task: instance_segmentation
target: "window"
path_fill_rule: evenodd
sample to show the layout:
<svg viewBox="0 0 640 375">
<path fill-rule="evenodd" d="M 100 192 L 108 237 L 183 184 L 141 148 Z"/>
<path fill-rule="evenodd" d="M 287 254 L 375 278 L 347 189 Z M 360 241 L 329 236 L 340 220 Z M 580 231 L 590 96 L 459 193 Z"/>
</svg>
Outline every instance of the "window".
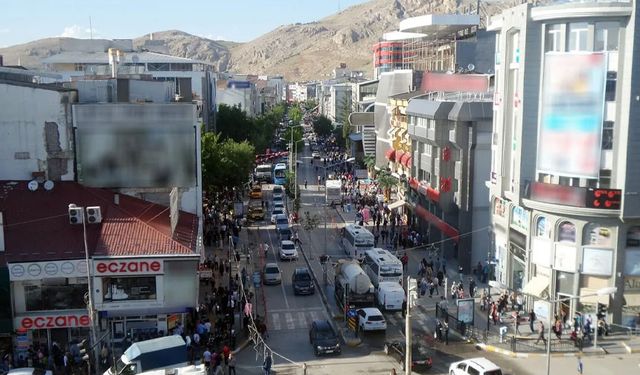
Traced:
<svg viewBox="0 0 640 375">
<path fill-rule="evenodd" d="M 540 217 L 537 219 L 536 230 L 536 236 L 538 237 L 549 238 L 549 229 L 546 218 L 544 217 Z"/>
<path fill-rule="evenodd" d="M 619 22 L 597 22 L 595 26 L 594 51 L 617 51 L 619 42 L 618 43 L 619 35 Z"/>
<path fill-rule="evenodd" d="M 629 228 L 627 232 L 627 238 L 626 243 L 627 247 L 640 247 L 640 226 L 634 226 Z"/>
<path fill-rule="evenodd" d="M 121 277 L 103 278 L 102 290 L 103 294 L 104 302 L 130 300 L 143 300 L 156 299 L 156 276 L 149 276 L 147 277 Z"/>
<path fill-rule="evenodd" d="M 469 366 L 467 370 L 467 373 L 470 375 L 478 375 L 481 373 L 478 370 L 471 366 Z"/>
<path fill-rule="evenodd" d="M 33 281 L 25 282 L 24 290 L 26 311 L 60 310 L 71 309 L 78 309 L 87 308 L 84 299 L 84 294 L 88 291 L 87 280 L 82 278 L 49 278 L 39 281 Z"/>
<path fill-rule="evenodd" d="M 515 32 L 510 35 L 510 43 L 511 55 L 510 62 L 515 64 L 519 64 L 520 60 L 520 51 L 519 44 L 520 40 L 519 36 L 519 32 Z"/>
<path fill-rule="evenodd" d="M 569 23 L 569 42 L 568 51 L 587 51 L 588 49 L 587 45 L 588 33 L 588 24 L 585 22 L 580 22 L 576 23 Z"/>
<path fill-rule="evenodd" d="M 570 222 L 566 221 L 561 223 L 558 227 L 558 242 L 567 242 L 576 243 L 576 228 L 574 224 Z"/>
<path fill-rule="evenodd" d="M 610 188 L 611 186 L 611 171 L 612 170 L 609 169 L 605 170 L 600 170 L 600 174 L 598 183 L 598 187 L 601 188 Z"/>
<path fill-rule="evenodd" d="M 607 72 L 607 77 L 605 89 L 605 101 L 612 102 L 610 101 L 615 101 L 616 91 L 617 73 L 615 72 L 609 71 L 611 72 Z"/>
<path fill-rule="evenodd" d="M 613 140 L 614 122 L 612 121 L 604 121 L 603 125 L 602 142 L 602 150 L 612 150 L 613 148 Z"/>
<path fill-rule="evenodd" d="M 562 24 L 553 24 L 551 25 L 547 25 L 546 28 L 547 31 L 545 39 L 545 52 L 562 52 Z"/>
</svg>

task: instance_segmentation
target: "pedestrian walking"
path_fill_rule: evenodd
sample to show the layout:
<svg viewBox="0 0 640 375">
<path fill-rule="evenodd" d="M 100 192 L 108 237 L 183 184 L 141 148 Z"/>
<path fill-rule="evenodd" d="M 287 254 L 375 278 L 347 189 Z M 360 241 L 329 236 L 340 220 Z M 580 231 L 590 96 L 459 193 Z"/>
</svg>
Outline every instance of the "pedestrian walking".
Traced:
<svg viewBox="0 0 640 375">
<path fill-rule="evenodd" d="M 520 321 L 520 317 L 517 311 L 515 311 L 513 312 L 514 320 L 514 334 L 517 335 L 521 334 L 519 330 Z"/>
<path fill-rule="evenodd" d="M 583 363 L 580 356 L 577 356 L 577 370 L 578 374 L 583 374 Z"/>
<path fill-rule="evenodd" d="M 539 321 L 538 333 L 538 337 L 536 341 L 536 344 L 538 344 L 541 339 L 546 347 L 547 344 L 547 341 L 544 335 L 545 328 L 543 322 L 541 321 Z"/>
<path fill-rule="evenodd" d="M 444 337 L 445 345 L 448 345 L 448 343 L 449 327 L 448 322 L 444 322 Z"/>
<path fill-rule="evenodd" d="M 236 375 L 236 366 L 237 360 L 234 354 L 232 352 L 229 356 L 228 367 L 229 369 L 228 374 L 231 375 Z"/>
<path fill-rule="evenodd" d="M 532 334 L 533 332 L 534 334 L 534 323 L 536 319 L 536 315 L 533 309 L 531 309 L 529 313 L 529 326 Z"/>
<path fill-rule="evenodd" d="M 305 191 L 307 189 L 308 183 L 306 179 L 305 178 L 304 185 Z"/>
<path fill-rule="evenodd" d="M 458 271 L 460 282 L 461 283 L 463 283 L 464 279 L 464 270 L 462 265 L 459 265 L 458 267 Z"/>
<path fill-rule="evenodd" d="M 264 359 L 263 364 L 264 375 L 269 375 L 271 374 L 272 360 L 273 362 L 272 357 L 270 352 L 267 352 Z"/>
</svg>

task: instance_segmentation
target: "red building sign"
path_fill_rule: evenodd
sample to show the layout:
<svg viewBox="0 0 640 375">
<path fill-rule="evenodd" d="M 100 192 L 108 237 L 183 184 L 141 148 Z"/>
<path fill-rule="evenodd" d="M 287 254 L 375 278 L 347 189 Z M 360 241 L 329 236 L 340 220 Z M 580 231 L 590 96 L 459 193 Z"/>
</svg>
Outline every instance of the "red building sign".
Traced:
<svg viewBox="0 0 640 375">
<path fill-rule="evenodd" d="M 163 261 L 156 259 L 128 259 L 126 260 L 100 260 L 94 261 L 94 268 L 96 276 L 111 275 L 126 275 L 149 274 L 163 274 Z"/>
<path fill-rule="evenodd" d="M 90 317 L 85 314 L 68 314 L 64 315 L 39 315 L 16 318 L 16 326 L 23 329 L 45 329 L 58 328 L 81 327 L 89 327 L 91 323 Z"/>
</svg>

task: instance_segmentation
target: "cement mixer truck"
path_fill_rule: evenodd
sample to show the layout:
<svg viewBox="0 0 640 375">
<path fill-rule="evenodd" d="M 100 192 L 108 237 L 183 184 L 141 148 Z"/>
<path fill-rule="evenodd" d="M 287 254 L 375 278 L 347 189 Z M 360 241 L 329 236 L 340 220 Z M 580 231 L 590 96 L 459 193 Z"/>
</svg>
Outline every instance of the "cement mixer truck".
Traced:
<svg viewBox="0 0 640 375">
<path fill-rule="evenodd" d="M 357 260 L 349 260 L 343 259 L 339 260 L 335 268 L 335 295 L 336 301 L 339 307 L 344 310 L 345 306 L 365 307 L 374 306 L 375 300 L 375 289 L 369 278 L 360 266 Z"/>
</svg>

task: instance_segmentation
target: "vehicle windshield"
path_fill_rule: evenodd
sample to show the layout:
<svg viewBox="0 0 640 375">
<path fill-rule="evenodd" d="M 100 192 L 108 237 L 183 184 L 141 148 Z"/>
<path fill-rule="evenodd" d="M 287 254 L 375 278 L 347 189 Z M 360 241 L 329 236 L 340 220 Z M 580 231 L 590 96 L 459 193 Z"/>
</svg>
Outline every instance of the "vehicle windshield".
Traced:
<svg viewBox="0 0 640 375">
<path fill-rule="evenodd" d="M 288 224 L 288 219 L 286 218 L 277 218 L 276 221 L 277 224 Z"/>
<path fill-rule="evenodd" d="M 279 273 L 279 269 L 276 267 L 268 267 L 265 269 L 265 273 Z"/>
<path fill-rule="evenodd" d="M 126 364 L 120 359 L 118 359 L 114 366 L 111 367 L 111 371 L 115 374 L 120 374 L 124 375 L 135 374 L 135 364 Z"/>
<path fill-rule="evenodd" d="M 273 214 L 274 215 L 278 215 L 283 214 L 283 213 L 282 209 L 277 208 L 279 209 L 274 209 Z"/>
<path fill-rule="evenodd" d="M 296 280 L 301 281 L 307 281 L 311 280 L 311 278 L 309 274 L 305 272 L 301 272 L 296 275 Z"/>
<path fill-rule="evenodd" d="M 332 339 L 336 337 L 336 335 L 329 329 L 325 330 L 318 330 L 317 332 L 319 340 L 320 339 Z"/>
<path fill-rule="evenodd" d="M 280 235 L 283 236 L 289 236 L 291 235 L 291 231 L 288 229 L 284 229 L 280 231 Z"/>
<path fill-rule="evenodd" d="M 400 266 L 382 266 L 380 269 L 380 276 L 392 277 L 397 276 L 402 276 L 403 272 L 402 271 L 402 267 Z"/>
<path fill-rule="evenodd" d="M 372 315 L 368 317 L 369 322 L 370 321 L 384 321 L 384 320 L 383 316 L 379 315 Z"/>
<path fill-rule="evenodd" d="M 502 375 L 502 371 L 499 369 L 497 370 L 489 371 L 485 372 L 485 375 Z"/>
<path fill-rule="evenodd" d="M 282 244 L 282 249 L 285 250 L 291 250 L 295 249 L 295 246 L 292 244 Z"/>
<path fill-rule="evenodd" d="M 281 186 L 275 186 L 273 189 L 273 193 L 282 193 L 283 191 Z"/>
</svg>

